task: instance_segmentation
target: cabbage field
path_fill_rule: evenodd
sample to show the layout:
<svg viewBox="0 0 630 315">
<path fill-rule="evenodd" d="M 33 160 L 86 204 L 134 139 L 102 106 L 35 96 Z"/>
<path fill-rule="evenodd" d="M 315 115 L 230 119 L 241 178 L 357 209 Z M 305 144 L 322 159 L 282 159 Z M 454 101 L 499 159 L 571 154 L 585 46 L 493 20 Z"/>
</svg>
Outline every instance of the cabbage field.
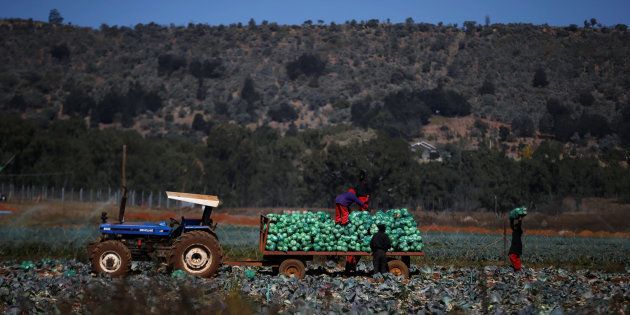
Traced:
<svg viewBox="0 0 630 315">
<path fill-rule="evenodd" d="M 378 313 L 443 313 L 454 312 L 477 313 L 526 313 L 530 314 L 569 313 L 628 313 L 630 302 L 630 239 L 624 238 L 569 237 L 524 235 L 523 273 L 514 273 L 505 262 L 503 236 L 492 234 L 421 232 L 423 257 L 412 258 L 411 279 L 403 280 L 387 275 L 382 279 L 370 276 L 371 266 L 370 257 L 363 258 L 357 266 L 358 276 L 344 277 L 342 264 L 334 261 L 316 260 L 309 263 L 306 277 L 302 280 L 274 275 L 269 267 L 251 268 L 223 266 L 214 279 L 193 278 L 181 273 L 170 273 L 162 266 L 141 262 L 133 263 L 131 275 L 123 280 L 91 275 L 85 251 L 86 244 L 99 235 L 93 225 L 78 225 L 63 227 L 46 227 L 27 225 L 1 225 L 0 233 L 0 313 L 58 313 L 121 312 L 138 314 L 201 313 L 209 309 L 222 313 L 244 314 L 249 313 Z M 217 232 L 227 259 L 262 258 L 258 250 L 259 227 L 218 225 Z M 412 228 L 409 222 L 398 226 L 390 222 L 390 232 L 397 230 L 400 247 L 404 236 L 417 235 L 404 230 Z M 308 241 L 326 240 L 316 235 L 326 235 L 331 232 L 318 230 Z M 303 219 L 298 215 L 275 219 L 277 223 Z M 350 226 L 354 230 L 372 227 L 366 216 L 364 224 Z M 287 233 L 303 238 L 304 229 L 289 230 L 285 227 Z M 315 213 L 312 220 L 319 220 Z"/>
<path fill-rule="evenodd" d="M 523 239 L 524 246 L 523 261 L 524 265 L 533 264 L 540 266 L 560 265 L 593 268 L 622 268 L 630 265 L 630 239 L 624 238 L 543 236 L 539 235 L 529 235 L 525 232 Z M 66 258 L 86 260 L 85 246 L 98 236 L 98 231 L 92 227 L 38 227 L 26 226 L 22 227 L 2 226 L 0 230 L 0 256 L 2 260 L 16 259 Z M 497 263 L 503 261 L 503 236 L 495 234 L 455 233 L 437 232 L 423 232 L 422 236 L 424 257 L 418 259 L 423 263 L 457 264 L 461 265 L 470 264 Z M 218 236 L 227 256 L 231 258 L 261 258 L 258 252 L 259 232 L 258 227 L 227 225 L 217 225 Z M 507 240 L 509 248 L 509 234 Z"/>
</svg>

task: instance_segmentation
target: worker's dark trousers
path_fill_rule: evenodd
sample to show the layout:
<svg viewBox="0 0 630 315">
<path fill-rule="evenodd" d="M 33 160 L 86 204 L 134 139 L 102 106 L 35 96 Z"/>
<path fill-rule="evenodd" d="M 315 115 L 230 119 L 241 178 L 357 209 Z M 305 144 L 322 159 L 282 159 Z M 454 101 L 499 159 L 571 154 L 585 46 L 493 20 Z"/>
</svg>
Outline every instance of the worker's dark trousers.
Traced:
<svg viewBox="0 0 630 315">
<path fill-rule="evenodd" d="M 383 274 L 389 272 L 388 268 L 386 255 L 386 251 L 382 250 L 377 250 L 372 253 L 373 258 L 374 274 L 379 273 Z"/>
</svg>

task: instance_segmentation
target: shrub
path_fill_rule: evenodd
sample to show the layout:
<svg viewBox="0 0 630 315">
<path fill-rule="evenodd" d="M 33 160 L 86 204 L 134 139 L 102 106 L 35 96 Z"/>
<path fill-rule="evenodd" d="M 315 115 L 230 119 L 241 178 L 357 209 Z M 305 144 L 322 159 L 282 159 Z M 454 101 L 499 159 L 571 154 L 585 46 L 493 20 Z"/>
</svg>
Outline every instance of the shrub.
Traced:
<svg viewBox="0 0 630 315">
<path fill-rule="evenodd" d="M 516 136 L 521 137 L 530 137 L 534 135 L 535 129 L 533 121 L 529 116 L 523 115 L 516 118 L 512 121 L 512 129 L 516 135 Z"/>
<path fill-rule="evenodd" d="M 192 61 L 189 65 L 189 70 L 190 74 L 197 78 L 219 78 L 223 76 L 225 68 L 221 59 L 216 59 L 214 60 L 205 60 L 202 62 L 198 60 Z"/>
<path fill-rule="evenodd" d="M 305 53 L 296 60 L 288 63 L 286 67 L 287 74 L 291 80 L 294 80 L 302 74 L 306 76 L 317 77 L 321 75 L 324 71 L 326 66 L 326 62 L 322 60 L 318 57 L 312 54 L 307 54 Z"/>
<path fill-rule="evenodd" d="M 245 79 L 243 87 L 241 91 L 241 98 L 246 101 L 250 105 L 261 99 L 261 98 L 260 94 L 256 91 L 253 80 L 249 77 Z"/>
<path fill-rule="evenodd" d="M 298 115 L 295 109 L 287 103 L 284 103 L 279 106 L 273 107 L 268 110 L 268 114 L 271 119 L 275 121 L 281 122 L 292 121 L 296 119 Z"/>
<path fill-rule="evenodd" d="M 205 132 L 208 130 L 206 121 L 205 120 L 202 114 L 198 113 L 194 116 L 191 128 L 196 131 L 201 131 Z"/>
<path fill-rule="evenodd" d="M 183 67 L 186 67 L 186 60 L 182 57 L 175 56 L 171 54 L 163 54 L 158 57 L 158 75 L 169 75 L 173 72 Z"/>
<path fill-rule="evenodd" d="M 55 45 L 52 49 L 51 47 L 50 53 L 52 57 L 58 60 L 66 60 L 70 58 L 70 51 L 66 44 L 64 42 L 63 44 L 57 45 Z"/>
<path fill-rule="evenodd" d="M 545 87 L 548 85 L 547 76 L 544 69 L 542 68 L 538 68 L 535 73 L 534 75 L 533 82 L 532 80 L 533 87 Z"/>
<path fill-rule="evenodd" d="M 486 78 L 483 83 L 481 87 L 479 89 L 479 94 L 481 95 L 490 94 L 494 95 L 495 93 L 495 87 L 492 81 L 487 78 Z"/>
<path fill-rule="evenodd" d="M 580 93 L 578 99 L 579 103 L 583 105 L 584 106 L 590 106 L 594 103 L 595 99 L 591 92 L 589 91 L 584 91 Z"/>
<path fill-rule="evenodd" d="M 84 91 L 80 89 L 73 89 L 65 99 L 63 106 L 63 113 L 69 115 L 73 115 L 86 116 L 90 110 L 96 107 L 96 103 L 93 98 Z"/>
<path fill-rule="evenodd" d="M 578 131 L 581 137 L 589 133 L 595 137 L 602 137 L 611 133 L 611 130 L 608 122 L 606 118 L 600 115 L 596 114 L 583 114 L 580 118 L 578 124 Z"/>
<path fill-rule="evenodd" d="M 548 113 L 555 117 L 563 115 L 567 115 L 571 113 L 571 110 L 566 106 L 561 103 L 558 99 L 554 98 L 550 98 L 547 102 L 546 106 Z"/>
</svg>

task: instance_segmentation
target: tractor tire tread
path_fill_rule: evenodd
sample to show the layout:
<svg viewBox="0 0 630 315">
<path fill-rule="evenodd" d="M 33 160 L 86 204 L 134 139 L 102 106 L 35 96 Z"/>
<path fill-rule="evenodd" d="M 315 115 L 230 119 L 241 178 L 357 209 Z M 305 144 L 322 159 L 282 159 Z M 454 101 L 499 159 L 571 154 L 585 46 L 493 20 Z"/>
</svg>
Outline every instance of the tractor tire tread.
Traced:
<svg viewBox="0 0 630 315">
<path fill-rule="evenodd" d="M 91 263 L 92 271 L 97 274 L 101 273 L 104 274 L 108 274 L 100 269 L 100 265 L 98 260 L 101 252 L 108 248 L 115 251 L 121 255 L 121 269 L 114 273 L 110 273 L 110 276 L 115 277 L 122 277 L 128 274 L 131 268 L 131 264 L 132 258 L 131 251 L 121 242 L 117 240 L 110 240 L 102 241 L 99 239 L 100 242 L 92 245 L 90 247 L 89 259 Z"/>
<path fill-rule="evenodd" d="M 202 274 L 198 274 L 198 276 L 205 277 L 210 277 L 216 274 L 222 263 L 223 255 L 223 250 L 215 236 L 205 231 L 192 231 L 188 232 L 182 233 L 172 244 L 168 260 L 168 269 L 166 270 L 172 271 L 175 269 L 181 269 L 185 272 L 185 268 L 179 268 L 180 256 L 182 254 L 184 249 L 179 249 L 188 242 L 198 239 L 210 239 L 210 250 L 213 256 L 213 265 L 207 271 Z"/>
</svg>

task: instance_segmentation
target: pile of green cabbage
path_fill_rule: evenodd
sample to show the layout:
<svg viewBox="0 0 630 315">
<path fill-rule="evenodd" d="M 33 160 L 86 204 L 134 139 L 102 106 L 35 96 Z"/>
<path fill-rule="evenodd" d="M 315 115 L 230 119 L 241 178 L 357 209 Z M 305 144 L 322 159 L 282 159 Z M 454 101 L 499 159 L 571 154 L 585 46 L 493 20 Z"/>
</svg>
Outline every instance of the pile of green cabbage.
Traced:
<svg viewBox="0 0 630 315">
<path fill-rule="evenodd" d="M 391 251 L 421 251 L 423 247 L 422 238 L 412 215 L 405 209 L 394 209 L 385 212 L 377 211 L 373 216 L 364 211 L 356 211 L 351 213 L 349 217 L 349 223 L 345 226 L 335 224 L 329 213 L 323 212 L 309 212 L 286 214 L 269 214 L 270 221 L 269 231 L 266 246 L 266 250 L 291 251 L 371 251 L 369 244 L 373 235 L 378 231 L 377 224 L 385 224 L 386 232 L 392 243 Z"/>
</svg>

